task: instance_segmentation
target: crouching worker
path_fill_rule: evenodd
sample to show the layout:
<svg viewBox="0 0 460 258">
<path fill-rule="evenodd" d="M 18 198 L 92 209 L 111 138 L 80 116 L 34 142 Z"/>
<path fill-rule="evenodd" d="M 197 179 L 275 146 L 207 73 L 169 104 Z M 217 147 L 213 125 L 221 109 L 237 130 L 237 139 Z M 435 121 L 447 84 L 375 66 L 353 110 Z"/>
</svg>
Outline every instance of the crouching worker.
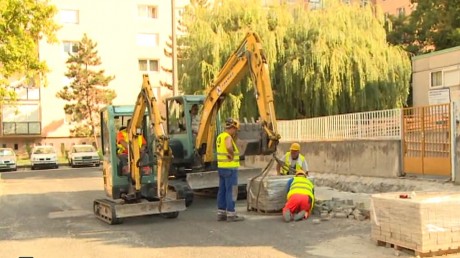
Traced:
<svg viewBox="0 0 460 258">
<path fill-rule="evenodd" d="M 315 199 L 314 196 L 314 185 L 311 180 L 307 178 L 308 172 L 301 170 L 297 170 L 295 176 L 288 181 L 287 188 L 287 201 L 283 210 L 283 217 L 286 222 L 290 222 L 292 220 L 297 221 L 307 219 L 310 215 L 313 208 Z"/>
</svg>

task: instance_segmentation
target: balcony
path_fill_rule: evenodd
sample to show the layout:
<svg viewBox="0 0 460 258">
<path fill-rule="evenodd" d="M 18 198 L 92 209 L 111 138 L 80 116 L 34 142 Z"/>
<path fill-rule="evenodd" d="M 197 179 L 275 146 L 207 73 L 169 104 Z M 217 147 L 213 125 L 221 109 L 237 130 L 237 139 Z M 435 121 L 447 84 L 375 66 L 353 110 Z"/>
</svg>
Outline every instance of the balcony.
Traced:
<svg viewBox="0 0 460 258">
<path fill-rule="evenodd" d="M 3 122 L 2 125 L 2 134 L 5 136 L 26 135 L 41 135 L 41 122 Z"/>
</svg>

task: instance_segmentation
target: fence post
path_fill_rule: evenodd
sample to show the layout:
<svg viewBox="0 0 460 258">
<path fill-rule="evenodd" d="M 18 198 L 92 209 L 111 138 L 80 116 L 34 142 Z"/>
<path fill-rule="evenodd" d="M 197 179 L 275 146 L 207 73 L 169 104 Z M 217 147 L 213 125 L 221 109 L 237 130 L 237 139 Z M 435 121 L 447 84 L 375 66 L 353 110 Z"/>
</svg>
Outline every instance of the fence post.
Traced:
<svg viewBox="0 0 460 258">
<path fill-rule="evenodd" d="M 457 171 L 457 155 L 456 151 L 457 147 L 457 113 L 456 111 L 458 107 L 458 102 L 451 102 L 450 107 L 450 120 L 451 126 L 450 130 L 451 132 L 450 136 L 451 144 L 451 171 L 452 181 L 456 183 L 456 184 L 460 183 L 460 171 Z"/>
</svg>

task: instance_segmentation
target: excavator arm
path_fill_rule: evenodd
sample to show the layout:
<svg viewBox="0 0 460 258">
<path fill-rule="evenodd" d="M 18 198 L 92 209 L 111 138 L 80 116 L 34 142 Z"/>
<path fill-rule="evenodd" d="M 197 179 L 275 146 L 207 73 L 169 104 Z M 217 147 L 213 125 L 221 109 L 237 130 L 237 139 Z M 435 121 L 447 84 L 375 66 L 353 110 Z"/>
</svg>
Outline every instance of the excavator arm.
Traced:
<svg viewBox="0 0 460 258">
<path fill-rule="evenodd" d="M 154 95 L 149 80 L 148 75 L 143 75 L 143 79 L 142 88 L 138 96 L 132 117 L 127 129 L 128 134 L 130 155 L 129 156 L 130 172 L 131 178 L 135 184 L 135 190 L 139 191 L 141 187 L 141 178 L 140 165 L 141 141 L 138 141 L 139 137 L 143 137 L 142 132 L 142 126 L 146 109 L 148 109 L 148 114 L 150 118 L 151 128 L 155 136 L 155 146 L 148 146 L 150 147 L 149 151 L 154 153 L 156 158 L 157 176 L 157 195 L 160 200 L 166 197 L 168 186 L 168 173 L 172 158 L 172 152 L 169 147 L 169 138 L 165 133 L 164 127 L 161 122 L 161 114 L 160 114 L 158 101 Z"/>
<path fill-rule="evenodd" d="M 280 138 L 277 128 L 273 95 L 267 64 L 267 60 L 263 51 L 259 36 L 253 32 L 249 32 L 239 47 L 229 58 L 213 82 L 205 99 L 203 110 L 195 144 L 195 148 L 201 151 L 203 162 L 211 162 L 213 159 L 214 137 L 217 125 L 216 120 L 218 112 L 223 102 L 228 95 L 248 72 L 254 85 L 255 95 L 259 112 L 261 126 L 266 137 L 263 138 L 265 142 L 260 154 L 269 154 L 275 152 Z"/>
</svg>

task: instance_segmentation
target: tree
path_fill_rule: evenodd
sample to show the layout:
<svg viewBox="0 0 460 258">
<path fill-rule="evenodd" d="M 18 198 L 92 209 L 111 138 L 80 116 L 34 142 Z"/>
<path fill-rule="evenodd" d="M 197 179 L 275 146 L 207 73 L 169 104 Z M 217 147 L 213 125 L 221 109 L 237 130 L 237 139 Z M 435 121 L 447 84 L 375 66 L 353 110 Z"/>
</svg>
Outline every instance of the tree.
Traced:
<svg viewBox="0 0 460 258">
<path fill-rule="evenodd" d="M 418 54 L 454 47 L 460 45 L 460 17 L 458 14 L 460 11 L 460 0 L 439 0 L 435 1 L 429 0 L 412 0 L 412 3 L 417 7 L 408 17 L 389 17 L 392 25 L 389 29 L 388 38 L 389 42 L 396 45 L 403 45 L 409 53 Z"/>
<path fill-rule="evenodd" d="M 109 84 L 114 78 L 114 76 L 104 76 L 105 71 L 94 68 L 102 64 L 101 60 L 96 49 L 97 45 L 85 34 L 77 46 L 77 53 L 71 54 L 66 62 L 68 69 L 65 75 L 71 80 L 70 86 L 65 86 L 55 95 L 69 103 L 64 106 L 65 113 L 70 116 L 70 121 L 74 126 L 70 133 L 75 136 L 86 137 L 90 136 L 94 137 L 96 144 L 98 144 L 97 137 L 99 133 L 100 118 L 99 114 L 100 108 L 111 103 L 116 96 L 114 90 L 107 88 Z"/>
<path fill-rule="evenodd" d="M 332 0 L 325 2 L 324 9 L 311 11 L 304 8 L 304 5 L 280 5 L 264 8 L 259 1 L 247 1 L 228 0 L 215 1 L 213 5 L 192 4 L 183 12 L 182 21 L 188 33 L 178 40 L 185 50 L 178 66 L 182 89 L 189 94 L 204 93 L 227 59 L 236 48 L 248 30 L 256 31 L 261 38 L 268 60 L 272 86 L 275 92 L 275 105 L 278 118 L 283 119 L 300 118 L 401 107 L 405 104 L 408 95 L 409 81 L 411 69 L 409 55 L 399 47 L 391 46 L 387 43 L 383 15 L 369 6 L 362 8 L 357 5 L 345 5 L 338 1 Z M 226 114 L 250 117 L 257 114 L 250 78 L 244 78 L 231 97 L 227 108 L 232 110 Z"/>
<path fill-rule="evenodd" d="M 11 87 L 11 81 L 16 81 L 16 84 L 39 87 L 38 79 L 44 79 L 47 69 L 45 62 L 39 60 L 38 49 L 38 41 L 44 39 L 51 43 L 56 41 L 55 34 L 58 26 L 53 19 L 57 9 L 46 0 L 2 0 L 0 3 L 0 98 L 0 104 L 6 99 L 15 99 L 14 87 Z"/>
</svg>

